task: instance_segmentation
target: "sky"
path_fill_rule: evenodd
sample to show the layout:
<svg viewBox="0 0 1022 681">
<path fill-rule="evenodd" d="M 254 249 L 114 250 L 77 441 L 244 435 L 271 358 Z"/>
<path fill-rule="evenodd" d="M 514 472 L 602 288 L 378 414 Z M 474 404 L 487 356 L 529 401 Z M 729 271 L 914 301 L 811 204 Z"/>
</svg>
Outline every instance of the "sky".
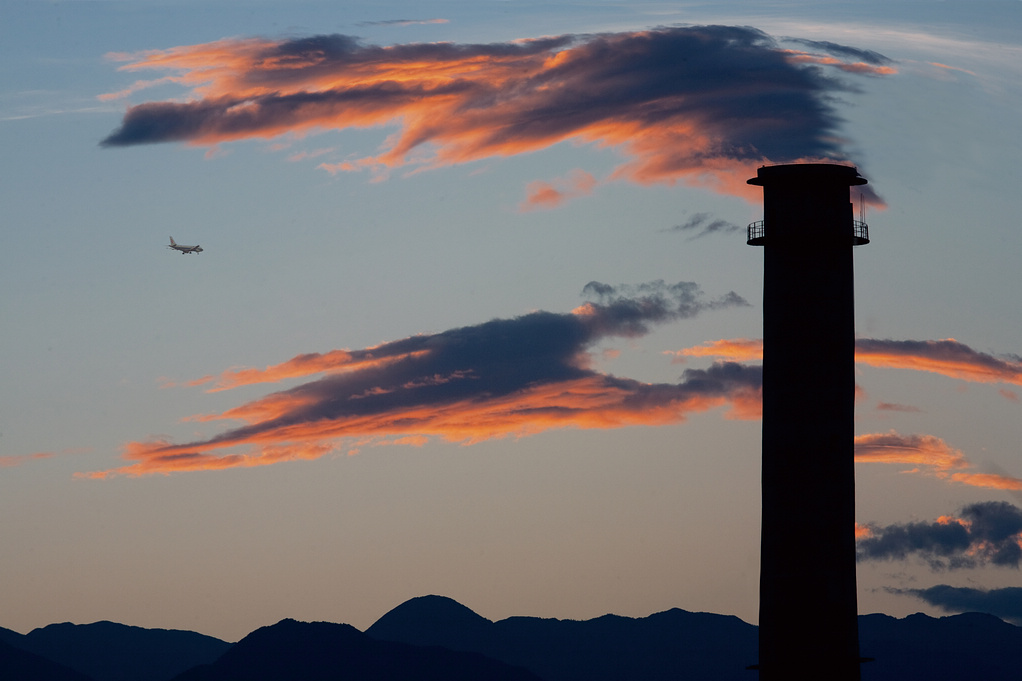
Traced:
<svg viewBox="0 0 1022 681">
<path fill-rule="evenodd" d="M 0 576 L 0 626 L 22 632 L 64 620 L 192 630 L 231 641 L 285 617 L 368 625 L 410 597 L 448 595 L 491 620 L 520 615 L 582 620 L 610 613 L 638 618 L 674 607 L 758 619 L 762 249 L 746 246 L 746 225 L 761 218 L 761 189 L 745 184 L 761 165 L 807 161 L 853 164 L 870 183 L 850 196 L 868 224 L 871 244 L 856 247 L 856 521 L 859 611 L 938 616 L 975 609 L 1022 623 L 1022 430 L 1022 329 L 1018 317 L 1020 234 L 1017 160 L 1022 156 L 1022 3 L 1018 2 L 434 2 L 0 1 L 0 203 L 5 235 L 0 257 Z M 186 256 L 167 248 L 170 238 L 205 250 Z"/>
</svg>

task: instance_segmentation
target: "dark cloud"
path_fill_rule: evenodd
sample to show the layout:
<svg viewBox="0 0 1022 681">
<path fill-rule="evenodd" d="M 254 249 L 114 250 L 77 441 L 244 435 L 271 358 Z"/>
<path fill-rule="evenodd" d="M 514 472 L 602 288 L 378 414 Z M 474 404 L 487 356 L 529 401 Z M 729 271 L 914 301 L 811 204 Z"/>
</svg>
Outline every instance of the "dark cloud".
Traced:
<svg viewBox="0 0 1022 681">
<path fill-rule="evenodd" d="M 596 428 L 679 423 L 691 412 L 729 405 L 738 418 L 757 416 L 760 403 L 761 369 L 720 362 L 705 370 L 686 370 L 679 383 L 650 384 L 590 370 L 587 348 L 607 336 L 632 337 L 646 333 L 650 326 L 694 316 L 704 311 L 748 304 L 734 293 L 708 300 L 692 282 L 669 284 L 660 281 L 635 286 L 613 286 L 592 281 L 584 291 L 595 299 L 570 313 L 536 312 L 511 319 L 499 319 L 435 334 L 414 336 L 362 350 L 300 356 L 264 371 L 238 370 L 220 378 L 227 387 L 327 371 L 325 376 L 201 420 L 239 419 L 248 423 L 206 440 L 180 445 L 165 443 L 129 443 L 125 452 L 132 465 L 90 475 L 98 478 L 117 472 L 131 475 L 266 464 L 293 458 L 313 458 L 329 453 L 339 439 L 419 438 L 438 437 L 452 441 L 469 442 L 567 427 Z M 221 450 L 241 445 L 253 450 L 246 455 L 226 454 Z"/>
<path fill-rule="evenodd" d="M 914 596 L 929 604 L 948 612 L 976 612 L 987 613 L 1017 623 L 1022 622 L 1022 587 L 1010 587 L 990 589 L 982 589 L 938 585 L 923 589 L 910 589 L 890 588 L 886 589 L 889 593 Z"/>
<path fill-rule="evenodd" d="M 917 522 L 884 526 L 866 526 L 868 532 L 857 541 L 857 555 L 860 560 L 903 560 L 912 555 L 920 557 L 936 570 L 947 569 L 973 568 L 989 564 L 1017 568 L 1022 564 L 1022 509 L 1006 502 L 983 502 L 965 506 L 957 517 L 943 517 L 932 523 Z"/>
<path fill-rule="evenodd" d="M 733 291 L 716 300 L 705 301 L 698 286 L 691 282 L 679 282 L 671 285 L 660 280 L 639 285 L 626 285 L 612 286 L 594 281 L 584 287 L 583 294 L 594 297 L 598 302 L 588 304 L 575 312 L 583 312 L 587 315 L 594 332 L 603 335 L 626 336 L 637 336 L 647 334 L 649 324 L 657 324 L 692 317 L 705 310 L 750 305 L 747 301 Z"/>
<path fill-rule="evenodd" d="M 259 424 L 262 429 L 287 423 L 379 413 L 416 405 L 451 403 L 467 398 L 491 399 L 536 386 L 596 376 L 585 367 L 583 352 L 593 343 L 608 336 L 631 337 L 647 334 L 650 326 L 693 316 L 705 310 L 748 304 L 733 292 L 714 300 L 706 300 L 698 286 L 690 281 L 671 284 L 660 281 L 634 286 L 612 286 L 591 281 L 583 291 L 599 299 L 569 314 L 539 311 L 511 319 L 497 319 L 432 335 L 421 335 L 381 345 L 367 351 L 375 357 L 400 357 L 399 362 L 329 377 L 287 391 L 304 407 L 292 410 L 275 422 Z M 724 369 L 715 374 L 699 377 L 702 386 L 715 379 L 712 390 L 718 394 L 735 381 Z M 603 377 L 610 382 L 636 392 L 644 391 L 637 382 Z"/>
<path fill-rule="evenodd" d="M 694 239 L 716 233 L 730 233 L 743 230 L 741 226 L 722 219 L 713 219 L 710 213 L 703 212 L 694 214 L 690 219 L 683 223 L 670 228 L 668 231 L 690 233 L 689 240 Z"/>
<path fill-rule="evenodd" d="M 755 194 L 745 183 L 751 164 L 843 157 L 832 95 L 847 88 L 841 81 L 828 77 L 812 58 L 783 50 L 765 33 L 749 27 L 698 26 L 612 34 L 559 36 L 497 44 L 438 43 L 372 46 L 340 34 L 281 41 L 235 39 L 128 55 L 123 69 L 172 71 L 193 88 L 189 101 L 148 102 L 128 108 L 120 127 L 102 141 L 103 147 L 177 141 L 208 145 L 245 138 L 270 138 L 285 134 L 381 125 L 401 127 L 377 156 L 322 165 L 332 172 L 420 163 L 442 165 L 533 151 L 567 140 L 617 147 L 627 159 L 611 176 L 646 183 L 683 179 L 749 198 Z"/>
</svg>

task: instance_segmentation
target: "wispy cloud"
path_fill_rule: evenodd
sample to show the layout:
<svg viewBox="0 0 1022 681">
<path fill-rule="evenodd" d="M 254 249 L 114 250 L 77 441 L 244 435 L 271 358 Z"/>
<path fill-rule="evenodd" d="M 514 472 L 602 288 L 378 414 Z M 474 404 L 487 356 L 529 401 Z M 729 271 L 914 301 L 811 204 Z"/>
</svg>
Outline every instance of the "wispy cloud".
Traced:
<svg viewBox="0 0 1022 681">
<path fill-rule="evenodd" d="M 430 19 L 398 19 L 374 21 L 369 21 L 359 22 L 357 26 L 404 26 L 415 25 L 444 24 L 449 23 L 449 19 L 437 18 Z"/>
<path fill-rule="evenodd" d="M 666 353 L 674 356 L 673 363 L 685 363 L 689 357 L 713 357 L 738 362 L 762 360 L 763 350 L 763 344 L 761 339 L 736 338 L 737 339 L 724 339 L 705 342 L 703 345 Z"/>
<path fill-rule="evenodd" d="M 36 461 L 43 460 L 65 455 L 81 454 L 91 451 L 86 448 L 73 448 L 55 452 L 47 451 L 21 455 L 12 455 L 0 456 L 0 468 L 21 466 Z"/>
<path fill-rule="evenodd" d="M 862 59 L 854 48 L 830 45 L 828 59 L 782 50 L 769 35 L 748 27 L 702 26 L 599 35 L 567 35 L 495 44 L 408 44 L 383 47 L 364 45 L 348 35 L 326 35 L 292 40 L 236 39 L 114 56 L 126 71 L 169 71 L 174 81 L 190 89 L 190 101 L 149 102 L 128 108 L 121 126 L 102 142 L 105 147 L 176 141 L 210 146 L 235 140 L 385 125 L 399 128 L 378 154 L 321 166 L 334 172 L 369 168 L 381 172 L 407 165 L 433 167 L 536 151 L 567 140 L 617 149 L 626 159 L 609 177 L 643 183 L 688 182 L 758 201 L 757 190 L 744 183 L 753 168 L 761 163 L 845 158 L 836 134 L 841 122 L 832 105 L 832 95 L 847 88 L 815 66 L 820 63 L 855 70 L 846 58 Z M 557 187 L 534 187 L 533 198 L 556 198 Z M 135 92 L 146 84 L 139 81 L 128 89 Z"/>
<path fill-rule="evenodd" d="M 868 532 L 856 540 L 858 560 L 903 560 L 911 556 L 918 556 L 934 570 L 974 568 L 990 565 L 1018 568 L 1022 562 L 1022 509 L 1006 502 L 983 502 L 966 506 L 955 516 L 942 516 L 932 522 L 915 522 L 882 526 L 865 524 Z"/>
<path fill-rule="evenodd" d="M 814 50 L 816 54 L 839 56 L 856 61 L 853 63 L 864 63 L 876 66 L 885 66 L 894 63 L 891 59 L 876 51 L 839 44 L 831 41 L 815 40 L 793 37 L 786 37 L 782 40 L 786 42 L 799 44 Z"/>
<path fill-rule="evenodd" d="M 877 402 L 876 409 L 879 411 L 884 411 L 906 413 L 920 413 L 922 410 L 915 406 L 896 403 L 884 402 Z"/>
<path fill-rule="evenodd" d="M 807 47 L 810 51 L 794 50 L 787 50 L 794 62 L 799 63 L 824 65 L 834 67 L 849 73 L 873 76 L 883 76 L 897 73 L 897 69 L 891 65 L 893 61 L 878 52 L 840 44 L 828 41 L 793 38 L 785 38 L 784 42 L 797 44 Z"/>
<path fill-rule="evenodd" d="M 759 416 L 760 368 L 721 362 L 705 370 L 685 370 L 680 382 L 651 384 L 599 373 L 589 368 L 588 348 L 603 337 L 641 337 L 655 325 L 685 319 L 710 310 L 748 304 L 734 293 L 708 300 L 694 283 L 655 283 L 621 287 L 592 282 L 584 290 L 593 299 L 570 313 L 537 312 L 512 319 L 501 319 L 435 334 L 414 336 L 364 350 L 305 355 L 264 370 L 232 371 L 200 383 L 214 383 L 214 389 L 326 372 L 319 378 L 199 420 L 239 419 L 247 423 L 206 440 L 184 444 L 157 441 L 128 443 L 123 454 L 129 465 L 82 476 L 100 478 L 116 474 L 138 475 L 262 465 L 303 458 L 317 458 L 340 449 L 343 442 L 355 448 L 385 440 L 421 443 L 424 436 L 468 444 L 494 438 L 525 436 L 555 428 L 610 428 L 683 422 L 690 413 L 728 405 L 734 419 Z"/>
<path fill-rule="evenodd" d="M 710 213 L 701 212 L 695 214 L 685 222 L 671 228 L 666 231 L 688 233 L 690 240 L 716 233 L 729 233 L 743 230 L 741 226 L 722 219 L 714 219 Z"/>
<path fill-rule="evenodd" d="M 1022 358 L 1015 355 L 996 356 L 978 351 L 953 339 L 928 340 L 857 339 L 855 343 L 855 361 L 875 367 L 920 370 L 973 382 L 1022 384 Z M 746 361 L 762 359 L 762 340 L 741 338 L 711 341 L 697 347 L 682 349 L 674 353 L 677 362 L 684 362 L 687 357 L 715 357 L 732 361 Z"/>
<path fill-rule="evenodd" d="M 530 183 L 526 188 L 527 195 L 524 201 L 520 204 L 519 209 L 525 211 L 541 208 L 555 208 L 567 200 L 591 194 L 598 181 L 593 175 L 585 171 L 576 169 L 566 177 L 552 182 L 538 180 Z"/>
<path fill-rule="evenodd" d="M 18 455 L 0 456 L 0 468 L 7 467 L 12 467 L 19 466 L 32 461 L 50 458 L 55 454 L 51 452 L 38 452 L 33 454 L 23 455 Z"/>
<path fill-rule="evenodd" d="M 916 341 L 912 340 L 897 341 L 893 340 L 859 339 L 856 343 L 856 361 L 879 367 L 921 370 L 974 382 L 993 383 L 1001 382 L 1022 385 L 1022 359 L 1014 355 L 1007 355 L 1000 357 L 977 351 L 953 339 Z"/>
<path fill-rule="evenodd" d="M 208 376 L 188 382 L 187 386 L 198 386 L 212 383 L 209 393 L 251 384 L 273 382 L 327 372 L 358 371 L 382 367 L 405 359 L 419 357 L 429 353 L 426 349 L 411 349 L 405 352 L 396 349 L 392 342 L 385 347 L 383 356 L 377 355 L 377 347 L 354 351 L 336 350 L 326 353 L 310 353 L 299 355 L 285 362 L 262 369 L 250 368 L 229 369 L 218 377 Z M 165 387 L 175 387 L 175 384 L 166 384 Z"/>
<path fill-rule="evenodd" d="M 1004 490 L 1014 492 L 1022 491 L 1022 479 L 1002 474 L 974 472 L 973 466 L 960 450 L 953 448 L 940 438 L 931 435 L 919 434 L 904 435 L 893 431 L 885 433 L 875 433 L 856 436 L 854 442 L 855 461 L 861 463 L 882 463 L 914 466 L 906 472 L 926 474 L 951 482 L 978 487 Z"/>
<path fill-rule="evenodd" d="M 931 65 L 943 69 L 951 71 L 955 71 L 965 73 L 972 76 L 978 76 L 975 72 L 965 69 L 937 62 L 927 62 Z"/>
<path fill-rule="evenodd" d="M 855 460 L 861 462 L 907 464 L 932 468 L 944 474 L 950 471 L 963 468 L 968 465 L 962 452 L 950 446 L 940 438 L 930 435 L 902 435 L 894 431 L 886 433 L 863 434 L 855 438 Z"/>
<path fill-rule="evenodd" d="M 997 357 L 976 351 L 954 340 L 926 341 L 905 341 L 858 339 L 855 345 L 856 362 L 878 367 L 919 370 L 975 382 L 998 382 L 1022 384 L 1022 364 L 1016 356 Z M 859 462 L 898 464 L 914 466 L 907 472 L 927 474 L 950 482 L 1022 493 L 1022 479 L 999 473 L 977 472 L 963 453 L 936 436 L 920 434 L 903 435 L 895 431 L 884 433 L 863 434 L 855 438 L 855 460 Z M 667 353 L 674 356 L 674 363 L 685 363 L 690 358 L 712 358 L 719 361 L 744 362 L 761 360 L 763 351 L 762 340 L 737 338 L 710 341 L 698 346 Z M 877 410 L 889 412 L 915 413 L 921 410 L 914 406 L 879 401 Z"/>
</svg>

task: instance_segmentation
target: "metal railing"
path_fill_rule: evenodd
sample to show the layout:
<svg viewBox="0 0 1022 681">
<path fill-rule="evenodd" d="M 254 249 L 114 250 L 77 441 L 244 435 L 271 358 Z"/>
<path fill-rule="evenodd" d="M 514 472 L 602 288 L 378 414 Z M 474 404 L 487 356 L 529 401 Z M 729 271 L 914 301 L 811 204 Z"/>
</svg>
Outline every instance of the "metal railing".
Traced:
<svg viewBox="0 0 1022 681">
<path fill-rule="evenodd" d="M 761 220 L 749 224 L 747 230 L 748 234 L 747 239 L 747 244 L 760 244 L 765 236 L 765 224 L 763 220 Z"/>
<path fill-rule="evenodd" d="M 863 221 L 857 220 L 853 220 L 853 245 L 861 245 L 869 243 L 868 230 L 867 224 Z"/>
<path fill-rule="evenodd" d="M 761 220 L 750 223 L 747 228 L 747 243 L 751 245 L 764 245 L 766 236 L 765 225 L 765 221 Z M 858 220 L 853 220 L 852 241 L 853 245 L 869 244 L 868 226 L 865 222 Z"/>
</svg>

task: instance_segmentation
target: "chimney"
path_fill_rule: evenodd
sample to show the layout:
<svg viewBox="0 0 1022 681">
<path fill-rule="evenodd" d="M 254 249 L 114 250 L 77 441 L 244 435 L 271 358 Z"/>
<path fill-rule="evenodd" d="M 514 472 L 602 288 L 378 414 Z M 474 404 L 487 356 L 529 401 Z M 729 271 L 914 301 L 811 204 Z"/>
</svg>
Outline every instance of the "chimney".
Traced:
<svg viewBox="0 0 1022 681">
<path fill-rule="evenodd" d="M 749 225 L 748 244 L 764 247 L 762 477 L 762 508 L 758 670 L 762 680 L 826 679 L 835 681 L 860 680 L 855 567 L 853 433 L 854 403 L 854 315 L 852 246 L 869 243 L 866 225 L 854 219 L 849 187 L 867 183 L 852 166 L 810 163 L 761 167 L 748 183 L 764 187 L 764 220 Z"/>
</svg>

